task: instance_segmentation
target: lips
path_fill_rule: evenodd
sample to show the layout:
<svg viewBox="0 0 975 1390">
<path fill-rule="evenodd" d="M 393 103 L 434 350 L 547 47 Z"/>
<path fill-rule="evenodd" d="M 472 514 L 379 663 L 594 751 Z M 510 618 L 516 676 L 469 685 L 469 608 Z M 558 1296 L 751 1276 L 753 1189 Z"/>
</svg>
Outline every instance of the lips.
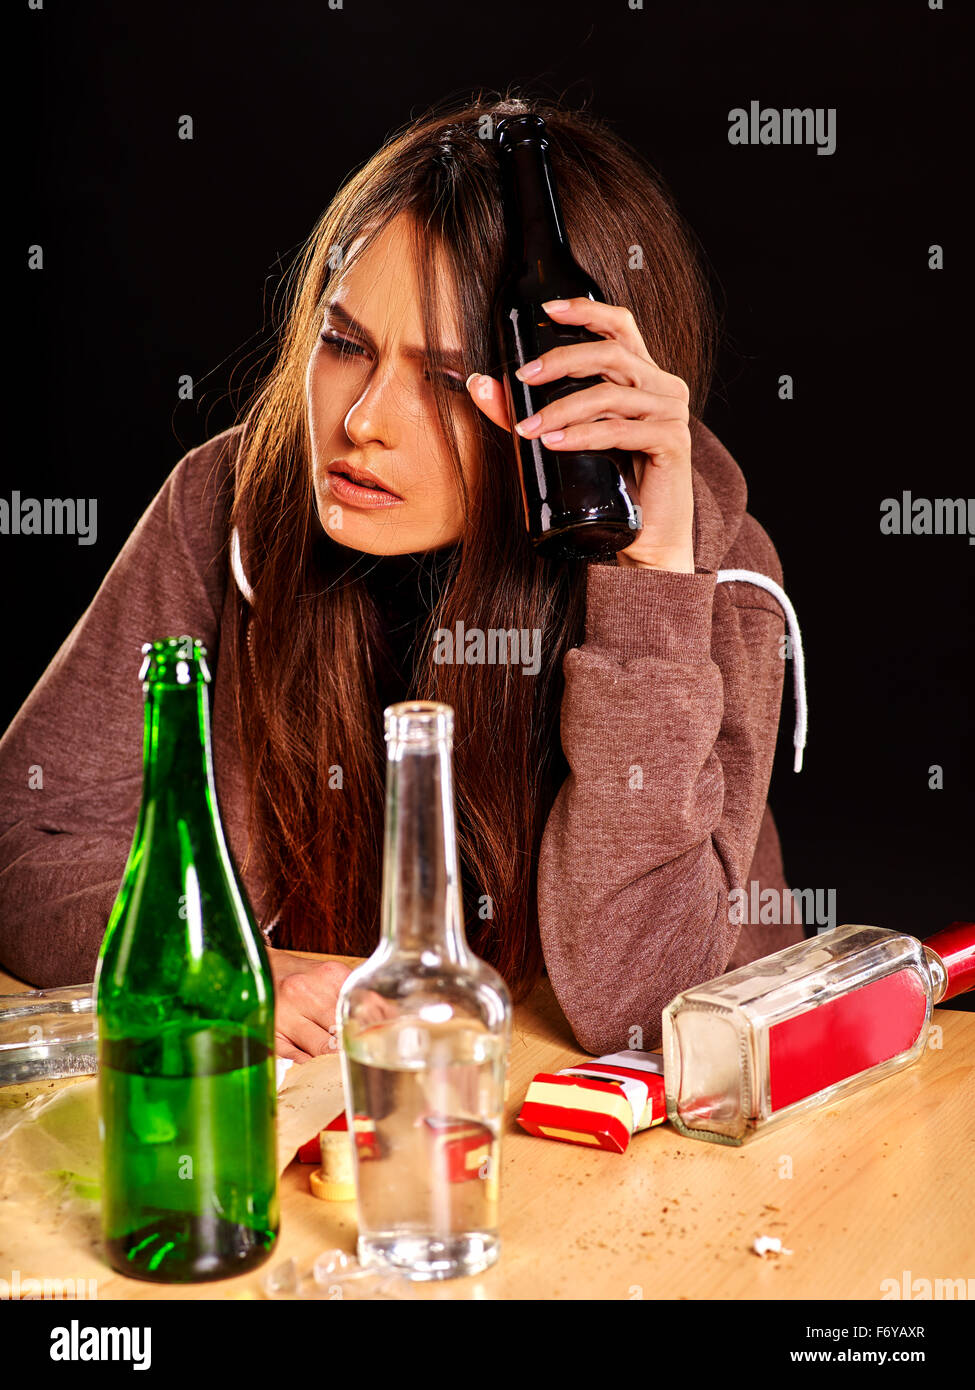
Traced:
<svg viewBox="0 0 975 1390">
<path fill-rule="evenodd" d="M 365 487 L 376 491 L 378 496 L 385 495 L 398 500 L 404 500 L 390 488 L 376 475 L 372 471 L 339 459 L 329 465 L 327 471 L 330 476 L 344 478 L 361 487 Z"/>
</svg>

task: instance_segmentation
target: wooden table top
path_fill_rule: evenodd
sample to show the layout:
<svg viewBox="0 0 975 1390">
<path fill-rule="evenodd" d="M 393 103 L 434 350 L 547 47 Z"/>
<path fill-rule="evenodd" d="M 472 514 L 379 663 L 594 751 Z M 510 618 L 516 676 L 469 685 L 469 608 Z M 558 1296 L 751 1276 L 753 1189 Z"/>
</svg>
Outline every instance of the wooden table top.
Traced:
<svg viewBox="0 0 975 1390">
<path fill-rule="evenodd" d="M 666 1124 L 638 1133 L 622 1155 L 529 1136 L 514 1121 L 532 1077 L 585 1059 L 545 979 L 528 1001 L 515 1009 L 502 1146 L 500 1260 L 482 1275 L 407 1287 L 407 1297 L 419 1299 L 881 1299 L 924 1279 L 966 1279 L 975 1293 L 975 1014 L 936 1009 L 941 1036 L 913 1066 L 867 1089 L 737 1148 L 686 1139 Z M 102 1262 L 95 1229 L 11 1229 L 0 1208 L 0 1277 L 97 1279 L 97 1299 L 262 1298 L 266 1272 L 292 1256 L 303 1273 L 325 1249 L 356 1250 L 355 1203 L 320 1202 L 308 1191 L 309 1166 L 292 1162 L 281 1177 L 281 1234 L 271 1259 L 254 1272 L 211 1284 L 168 1286 L 127 1279 Z M 750 1246 L 761 1235 L 778 1236 L 790 1254 L 758 1256 Z M 0 971 L 0 993 L 28 988 Z M 73 1082 L 41 1082 L 30 1094 Z"/>
</svg>

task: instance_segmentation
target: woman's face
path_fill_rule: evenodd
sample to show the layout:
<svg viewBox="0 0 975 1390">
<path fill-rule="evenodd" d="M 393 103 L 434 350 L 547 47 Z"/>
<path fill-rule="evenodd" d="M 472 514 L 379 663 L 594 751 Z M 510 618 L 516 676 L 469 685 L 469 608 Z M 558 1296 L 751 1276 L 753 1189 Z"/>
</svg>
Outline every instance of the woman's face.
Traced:
<svg viewBox="0 0 975 1390">
<path fill-rule="evenodd" d="M 316 505 L 323 527 L 338 544 L 378 556 L 433 550 L 455 542 L 462 533 L 463 513 L 458 483 L 439 429 L 432 384 L 432 375 L 438 371 L 457 398 L 454 419 L 466 481 L 473 486 L 475 425 L 465 381 L 474 367 L 462 361 L 454 298 L 443 281 L 440 327 L 447 356 L 440 362 L 431 362 L 426 355 L 415 279 L 402 214 L 345 270 L 332 279 L 319 336 L 308 363 L 306 384 Z M 373 491 L 346 480 L 347 473 L 381 484 L 385 491 Z"/>
</svg>

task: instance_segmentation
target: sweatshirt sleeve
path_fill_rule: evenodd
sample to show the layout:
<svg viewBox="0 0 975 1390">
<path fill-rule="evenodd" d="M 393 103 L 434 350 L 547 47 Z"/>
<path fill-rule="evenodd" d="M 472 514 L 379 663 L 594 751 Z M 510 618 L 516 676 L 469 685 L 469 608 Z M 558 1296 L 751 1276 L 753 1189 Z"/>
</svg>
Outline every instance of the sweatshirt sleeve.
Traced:
<svg viewBox="0 0 975 1390">
<path fill-rule="evenodd" d="M 49 987 L 92 980 L 103 934 L 127 861 L 141 797 L 143 748 L 143 695 L 138 677 L 143 642 L 187 633 L 202 639 L 214 661 L 223 591 L 219 562 L 219 506 L 214 492 L 218 437 L 183 456 L 134 528 L 89 605 L 61 645 L 0 741 L 0 966 L 36 986 Z"/>
<path fill-rule="evenodd" d="M 570 773 L 555 799 L 543 836 L 539 862 L 539 923 L 544 955 L 553 989 L 581 1047 L 598 1055 L 632 1046 L 653 1050 L 661 1044 L 661 1011 L 681 989 L 724 972 L 741 928 L 728 908 L 731 888 L 740 887 L 751 864 L 764 812 L 774 754 L 783 676 L 780 641 L 785 619 L 772 597 L 741 585 L 753 607 L 738 608 L 714 572 L 675 573 L 589 564 L 585 643 L 566 652 L 560 734 Z"/>
</svg>

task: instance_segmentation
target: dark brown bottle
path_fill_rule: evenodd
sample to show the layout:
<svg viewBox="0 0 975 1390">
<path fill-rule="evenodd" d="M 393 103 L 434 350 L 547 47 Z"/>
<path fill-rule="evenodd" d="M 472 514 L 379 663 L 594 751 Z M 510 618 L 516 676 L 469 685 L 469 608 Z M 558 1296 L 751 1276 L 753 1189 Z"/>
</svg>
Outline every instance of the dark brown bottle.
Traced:
<svg viewBox="0 0 975 1390">
<path fill-rule="evenodd" d="M 500 117 L 495 132 L 510 259 L 497 295 L 495 324 L 509 417 L 514 425 L 558 398 L 600 383 L 601 377 L 565 378 L 532 386 L 514 376 L 518 368 L 556 346 L 600 339 L 600 335 L 579 326 L 555 323 L 540 306 L 546 300 L 585 296 L 605 303 L 604 294 L 571 255 L 551 166 L 545 122 L 536 114 Z M 589 559 L 623 550 L 637 538 L 640 526 L 631 454 L 617 449 L 569 451 L 547 449 L 538 438 L 524 439 L 512 431 L 529 536 L 539 556 Z"/>
</svg>

